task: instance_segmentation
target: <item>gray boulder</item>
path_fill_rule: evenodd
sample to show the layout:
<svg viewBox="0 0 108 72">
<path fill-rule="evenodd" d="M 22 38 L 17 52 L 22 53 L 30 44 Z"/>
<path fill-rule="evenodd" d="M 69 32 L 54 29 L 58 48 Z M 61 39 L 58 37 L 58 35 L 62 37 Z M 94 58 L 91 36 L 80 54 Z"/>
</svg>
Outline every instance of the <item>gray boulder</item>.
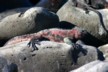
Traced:
<svg viewBox="0 0 108 72">
<path fill-rule="evenodd" d="M 39 7 L 34 7 L 27 10 L 28 11 L 13 14 L 5 17 L 5 14 L 3 20 L 1 17 L 0 24 L 0 39 L 8 39 L 18 35 L 20 35 L 28 33 L 38 32 L 38 31 L 49 28 L 56 27 L 58 26 L 59 20 L 57 15 L 51 12 L 50 12 L 47 10 L 43 8 Z M 10 15 L 10 10 L 9 13 Z"/>
<path fill-rule="evenodd" d="M 56 12 L 58 11 L 60 7 L 62 7 L 63 4 L 67 1 L 69 0 L 40 0 L 35 6 L 43 7 L 46 8 L 51 11 Z"/>
<path fill-rule="evenodd" d="M 108 44 L 104 44 L 106 45 L 99 46 L 98 49 L 103 52 L 104 56 L 106 61 L 108 61 Z"/>
<path fill-rule="evenodd" d="M 108 62 L 106 61 L 101 61 L 98 60 L 94 61 L 84 65 L 77 69 L 70 71 L 71 72 L 108 72 Z"/>
<path fill-rule="evenodd" d="M 74 7 L 72 2 L 70 1 L 72 0 L 67 1 L 63 7 L 62 5 L 62 9 L 61 7 L 57 13 L 58 17 L 59 16 L 60 21 L 65 21 L 73 24 L 85 29 L 86 30 L 92 35 L 97 38 L 103 41 L 107 42 L 108 40 L 108 34 L 103 28 L 100 22 L 98 14 L 94 13 L 96 12 L 91 11 L 88 13 L 86 13 L 83 9 L 75 7 Z M 98 10 L 102 15 L 102 16 L 104 23 L 105 26 L 108 31 L 108 21 L 107 23 L 108 19 L 107 17 L 108 15 L 108 9 L 101 9 L 103 10 Z"/>
<path fill-rule="evenodd" d="M 18 72 L 22 72 L 20 71 L 27 72 L 66 72 L 70 70 L 71 68 L 72 61 L 71 56 L 71 46 L 66 44 L 60 43 L 51 42 L 45 41 L 41 42 L 41 45 L 40 46 L 38 45 L 39 50 L 38 50 L 31 52 L 32 49 L 29 47 L 27 45 L 28 42 L 26 41 L 27 42 L 18 43 L 15 45 L 6 46 L 1 48 L 0 51 L 1 58 L 8 60 L 6 61 L 7 63 L 4 62 L 3 67 L 1 69 L 4 71 L 8 69 L 8 68 L 6 67 L 11 66 L 9 65 L 13 63 L 16 64 L 18 68 Z"/>
<path fill-rule="evenodd" d="M 28 9 L 31 7 L 23 7 L 21 8 L 14 8 L 16 9 L 7 10 L 3 12 L 0 13 L 0 20 L 1 20 L 7 16 L 8 16 L 18 13 L 23 13 Z"/>
<path fill-rule="evenodd" d="M 39 46 L 37 43 L 36 46 L 37 46 L 39 50 L 32 51 L 32 47 L 30 46 L 29 48 L 27 45 L 28 41 L 25 41 L 15 44 L 5 46 L 0 48 L 0 58 L 6 61 L 4 62 L 3 63 L 1 68 L 0 68 L 2 71 L 11 70 L 12 66 L 13 68 L 14 66 L 16 71 L 18 68 L 18 72 L 22 72 L 20 71 L 27 72 L 67 72 L 71 70 L 75 69 L 85 64 L 98 59 L 98 53 L 99 53 L 95 47 L 85 45 L 81 44 L 79 45 L 82 45 L 77 48 L 79 49 L 74 49 L 74 46 L 66 44 L 67 43 L 60 43 L 48 41 L 40 41 L 40 42 Z M 2 63 L 2 60 L 1 61 Z"/>
</svg>

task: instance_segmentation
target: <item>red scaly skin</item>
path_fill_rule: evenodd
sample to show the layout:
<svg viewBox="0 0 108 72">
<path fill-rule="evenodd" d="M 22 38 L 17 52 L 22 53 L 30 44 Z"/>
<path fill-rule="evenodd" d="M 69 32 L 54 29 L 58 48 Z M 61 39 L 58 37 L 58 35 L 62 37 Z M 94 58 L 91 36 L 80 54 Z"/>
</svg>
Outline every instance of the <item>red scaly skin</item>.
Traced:
<svg viewBox="0 0 108 72">
<path fill-rule="evenodd" d="M 85 34 L 84 30 L 80 30 L 76 28 L 70 29 L 65 30 L 67 29 L 62 29 L 54 28 L 52 29 L 47 29 L 40 31 L 36 33 L 24 35 L 15 37 L 8 41 L 5 45 L 14 44 L 24 41 L 29 41 L 33 39 L 38 39 L 43 37 L 46 38 L 51 41 L 59 42 L 63 42 L 63 40 L 65 37 L 69 37 L 71 39 L 78 39 L 82 38 Z"/>
</svg>

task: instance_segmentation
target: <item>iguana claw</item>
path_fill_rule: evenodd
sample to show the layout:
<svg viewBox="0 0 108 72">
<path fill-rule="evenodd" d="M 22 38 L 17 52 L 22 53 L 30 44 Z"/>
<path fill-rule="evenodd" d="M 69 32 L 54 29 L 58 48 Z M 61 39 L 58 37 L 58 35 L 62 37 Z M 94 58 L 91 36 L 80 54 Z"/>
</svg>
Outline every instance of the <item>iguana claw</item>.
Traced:
<svg viewBox="0 0 108 72">
<path fill-rule="evenodd" d="M 34 52 L 34 50 L 38 50 L 38 46 L 37 48 L 36 44 L 39 45 L 40 45 L 40 41 L 45 40 L 49 40 L 47 38 L 41 37 L 42 38 L 37 38 L 39 39 L 35 38 L 31 39 L 29 43 L 28 44 L 29 48 L 31 45 L 33 49 Z"/>
<path fill-rule="evenodd" d="M 40 44 L 38 39 L 32 39 L 28 44 L 29 48 L 31 45 L 33 49 L 34 52 L 34 50 L 38 50 L 38 48 L 35 44 L 41 45 Z"/>
</svg>

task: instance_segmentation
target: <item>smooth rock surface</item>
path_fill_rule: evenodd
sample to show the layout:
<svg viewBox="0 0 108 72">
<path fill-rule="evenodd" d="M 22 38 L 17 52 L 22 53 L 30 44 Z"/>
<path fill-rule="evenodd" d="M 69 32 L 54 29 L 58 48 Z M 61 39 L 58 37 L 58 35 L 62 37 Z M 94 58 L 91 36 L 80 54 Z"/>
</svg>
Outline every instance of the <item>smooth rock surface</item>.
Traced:
<svg viewBox="0 0 108 72">
<path fill-rule="evenodd" d="M 63 4 L 64 6 L 64 3 L 67 3 L 65 2 L 69 0 L 40 0 L 35 6 L 43 7 L 46 8 L 51 11 L 56 12 L 60 9 L 58 8 L 61 8 Z"/>
<path fill-rule="evenodd" d="M 101 61 L 98 60 L 94 61 L 84 65 L 77 69 L 70 71 L 71 72 L 108 72 L 108 62 L 106 61 Z"/>
<path fill-rule="evenodd" d="M 32 52 L 32 47 L 30 46 L 29 48 L 27 45 L 28 41 L 25 41 L 12 45 L 5 46 L 0 48 L 0 55 L 1 59 L 3 59 L 7 61 L 3 62 L 3 66 L 0 69 L 4 70 L 3 71 L 7 70 L 9 66 L 13 66 L 13 63 L 16 69 L 16 71 L 18 67 L 18 72 L 22 72 L 20 71 L 27 72 L 67 72 L 71 70 L 75 69 L 85 64 L 98 59 L 98 52 L 96 48 L 91 46 L 83 45 L 83 46 L 78 48 L 78 52 L 72 48 L 74 47 L 65 43 L 60 43 L 48 41 L 42 41 L 41 40 L 40 45 L 35 44 L 37 45 L 35 46 L 37 46 L 39 50 L 36 50 Z M 82 51 L 84 50 L 87 50 L 85 56 Z M 2 63 L 2 60 L 1 61 Z"/>
<path fill-rule="evenodd" d="M 91 34 L 97 38 L 103 41 L 107 42 L 108 40 L 108 34 L 103 28 L 100 22 L 99 17 L 95 12 L 91 11 L 87 14 L 83 9 L 72 6 L 73 5 L 71 1 L 68 1 L 63 7 L 62 5 L 62 9 L 61 7 L 57 13 L 58 17 L 59 16 L 60 21 L 65 21 L 76 25 L 80 27 L 85 29 L 86 30 Z M 108 21 L 107 23 L 108 19 L 108 9 L 103 9 L 101 10 L 97 10 L 102 14 L 103 18 L 104 24 L 107 30 L 108 30 Z"/>
<path fill-rule="evenodd" d="M 27 8 L 29 7 L 22 7 L 24 8 L 19 8 L 8 10 L 5 11 L 0 13 L 0 20 L 1 20 L 6 17 L 17 13 L 23 13 L 28 9 L 31 7 Z"/>
<path fill-rule="evenodd" d="M 59 22 L 58 17 L 57 15 L 51 12 L 50 12 L 47 10 L 43 8 L 39 7 L 34 7 L 27 10 L 28 11 L 13 14 L 5 17 L 5 14 L 4 17 L 6 18 L 1 19 L 0 24 L 0 39 L 7 39 L 11 38 L 15 36 L 24 34 L 29 33 L 37 32 L 44 29 L 55 27 L 57 27 Z"/>
<path fill-rule="evenodd" d="M 108 60 L 108 44 L 104 44 L 106 45 L 99 46 L 98 49 L 103 52 L 104 56 L 107 62 Z"/>
<path fill-rule="evenodd" d="M 60 44 L 53 42 L 41 42 L 42 45 L 38 46 L 39 48 L 39 50 L 32 52 L 31 53 L 31 48 L 28 48 L 27 45 L 28 42 L 23 42 L 12 46 L 11 45 L 0 49 L 0 55 L 4 58 L 6 58 L 9 62 L 10 63 L 15 63 L 18 67 L 18 72 L 22 72 L 20 71 L 27 72 L 45 72 L 43 71 L 48 72 L 68 72 L 66 71 L 70 70 L 72 62 L 71 56 L 70 52 L 71 54 L 71 46 L 70 46 L 66 44 Z"/>
</svg>

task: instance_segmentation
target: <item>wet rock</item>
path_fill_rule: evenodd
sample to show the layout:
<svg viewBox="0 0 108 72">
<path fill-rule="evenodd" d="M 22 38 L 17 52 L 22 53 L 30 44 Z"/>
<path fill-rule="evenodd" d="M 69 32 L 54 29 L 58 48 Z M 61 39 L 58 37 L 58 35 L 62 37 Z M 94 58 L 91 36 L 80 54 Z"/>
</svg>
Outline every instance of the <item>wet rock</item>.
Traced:
<svg viewBox="0 0 108 72">
<path fill-rule="evenodd" d="M 27 72 L 31 72 L 29 71 L 33 72 L 37 71 L 38 72 L 67 72 L 71 70 L 75 69 L 85 64 L 98 59 L 98 52 L 96 48 L 91 46 L 80 44 L 79 43 L 78 49 L 73 49 L 75 48 L 71 45 L 65 44 L 67 43 L 62 43 L 47 41 L 40 41 L 40 42 L 39 46 L 37 43 L 36 45 L 38 48 L 38 50 L 32 51 L 32 47 L 30 46 L 29 48 L 27 45 L 28 41 L 24 41 L 19 43 L 6 46 L 0 48 L 0 55 L 8 61 L 7 65 L 2 67 L 4 71 L 5 68 L 6 70 L 12 67 L 8 67 L 10 66 L 14 63 L 16 68 L 17 67 L 18 67 L 18 72 L 22 72 L 20 71 Z M 83 51 L 86 51 L 85 55 L 84 53 L 83 55 Z M 17 68 L 15 69 L 16 71 L 17 69 Z"/>
<path fill-rule="evenodd" d="M 17 13 L 23 13 L 28 9 L 31 7 L 25 7 L 23 8 L 19 8 L 8 10 L 5 11 L 0 13 L 0 20 L 1 20 L 6 17 Z"/>
<path fill-rule="evenodd" d="M 18 68 L 16 64 L 12 63 L 5 65 L 2 70 L 2 72 L 18 72 Z"/>
<path fill-rule="evenodd" d="M 104 44 L 106 45 L 103 45 L 97 48 L 100 50 L 101 51 L 102 51 L 107 62 L 108 60 L 108 44 Z"/>
<path fill-rule="evenodd" d="M 65 2 L 69 0 L 41 0 L 35 5 L 37 6 L 46 8 L 51 11 L 56 12 L 57 12 L 59 8 L 63 5 L 64 5 Z"/>
<path fill-rule="evenodd" d="M 97 60 L 95 61 L 94 61 L 84 65 L 77 69 L 70 71 L 71 72 L 107 72 L 108 70 L 108 62 L 106 61 L 101 61 Z"/>
<path fill-rule="evenodd" d="M 89 3 L 88 4 L 92 6 L 90 7 L 93 7 L 95 9 L 104 9 L 106 4 L 106 0 L 92 0 L 87 2 Z"/>
<path fill-rule="evenodd" d="M 89 13 L 85 13 L 85 11 L 83 9 L 79 8 L 73 6 L 72 2 L 68 1 L 69 2 L 65 3 L 65 5 L 61 8 L 59 10 L 57 13 L 57 14 L 59 17 L 60 21 L 65 21 L 73 24 L 85 29 L 86 30 L 92 35 L 101 40 L 105 42 L 107 42 L 108 40 L 108 34 L 103 28 L 101 23 L 100 22 L 99 17 L 95 12 L 91 11 Z M 98 10 L 102 15 L 103 20 L 104 24 L 104 25 L 108 31 L 107 17 L 108 13 L 108 9 L 101 9 L 103 10 Z"/>
<path fill-rule="evenodd" d="M 28 11 L 13 14 L 6 17 L 5 16 L 5 15 L 3 16 L 6 18 L 1 19 L 0 26 L 0 32 L 1 30 L 0 35 L 0 39 L 8 39 L 15 36 L 24 34 L 29 33 L 37 32 L 43 29 L 54 27 L 57 27 L 59 22 L 57 15 L 51 12 L 50 12 L 47 10 L 43 8 L 39 7 L 34 7 L 27 10 Z M 9 13 L 10 15 L 10 12 Z"/>
<path fill-rule="evenodd" d="M 29 71 L 35 72 L 35 71 L 40 72 L 44 72 L 44 71 L 48 72 L 52 71 L 50 72 L 63 72 L 63 71 L 65 72 L 69 70 L 70 70 L 71 64 L 72 63 L 71 56 L 71 46 L 70 46 L 66 44 L 58 44 L 54 42 L 41 42 L 42 45 L 38 46 L 39 48 L 39 50 L 37 51 L 31 52 L 31 48 L 28 48 L 28 46 L 26 46 L 28 42 L 22 42 L 22 43 L 14 45 L 11 46 L 11 45 L 4 48 L 0 48 L 3 50 L 0 50 L 1 51 L 0 54 L 13 63 L 14 62 L 18 67 L 18 72 L 24 71 L 25 72 L 31 72 Z"/>
</svg>

